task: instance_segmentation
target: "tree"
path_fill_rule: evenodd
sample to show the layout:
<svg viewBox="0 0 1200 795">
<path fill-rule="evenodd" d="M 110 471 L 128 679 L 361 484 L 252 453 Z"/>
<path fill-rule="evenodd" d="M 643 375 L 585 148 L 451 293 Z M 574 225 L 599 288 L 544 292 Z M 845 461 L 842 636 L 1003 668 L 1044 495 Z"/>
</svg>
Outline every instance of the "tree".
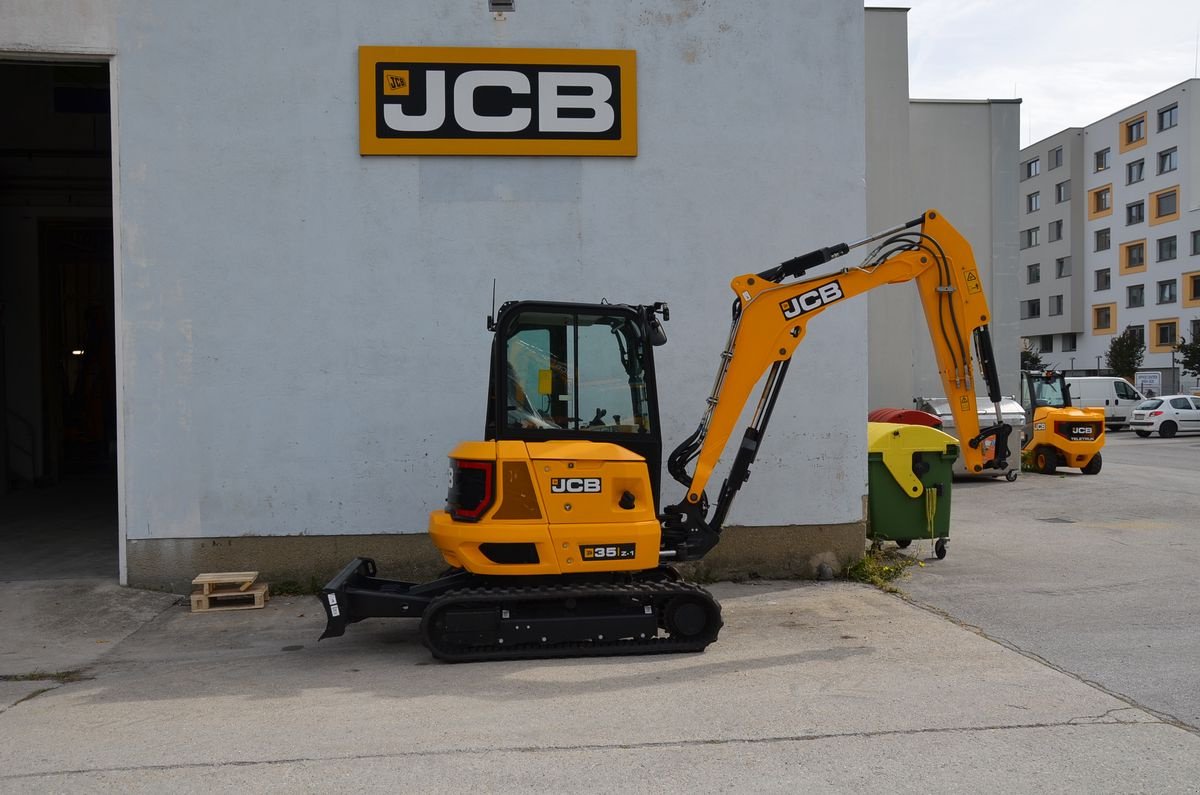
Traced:
<svg viewBox="0 0 1200 795">
<path fill-rule="evenodd" d="M 1176 351 L 1180 358 L 1180 364 L 1185 375 L 1196 376 L 1200 376 L 1200 341 L 1187 342 L 1185 338 L 1180 336 Z"/>
<path fill-rule="evenodd" d="M 1113 338 L 1105 358 L 1107 367 L 1115 374 L 1132 382 L 1136 371 L 1142 364 L 1145 350 L 1145 346 L 1139 335 L 1135 334 L 1133 329 L 1127 329 L 1123 333 Z"/>
<path fill-rule="evenodd" d="M 1035 371 L 1044 369 L 1044 364 L 1040 356 L 1039 351 L 1031 348 L 1023 348 L 1021 351 L 1021 357 L 1020 361 L 1022 370 L 1030 370 Z"/>
</svg>

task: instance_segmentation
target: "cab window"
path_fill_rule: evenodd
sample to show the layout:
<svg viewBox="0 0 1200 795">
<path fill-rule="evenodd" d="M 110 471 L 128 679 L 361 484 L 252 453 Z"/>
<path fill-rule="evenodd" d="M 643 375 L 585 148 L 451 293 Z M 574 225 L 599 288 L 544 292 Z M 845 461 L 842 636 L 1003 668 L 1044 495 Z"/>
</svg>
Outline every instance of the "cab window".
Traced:
<svg viewBox="0 0 1200 795">
<path fill-rule="evenodd" d="M 1022 380 L 1022 401 L 1028 412 L 1029 408 L 1047 406 L 1059 408 L 1067 406 L 1062 389 L 1063 381 L 1056 377 L 1048 377 L 1031 376 L 1026 380 Z M 1033 391 L 1031 403 L 1029 391 L 1031 387 Z"/>
<path fill-rule="evenodd" d="M 1140 397 L 1135 390 L 1124 381 L 1117 381 L 1115 384 L 1117 397 L 1120 399 L 1125 399 L 1136 400 Z"/>
<path fill-rule="evenodd" d="M 527 312 L 516 318 L 509 328 L 506 343 L 507 395 L 506 420 L 508 428 L 636 433 L 650 433 L 650 415 L 643 360 L 644 345 L 636 323 L 624 315 Z"/>
</svg>

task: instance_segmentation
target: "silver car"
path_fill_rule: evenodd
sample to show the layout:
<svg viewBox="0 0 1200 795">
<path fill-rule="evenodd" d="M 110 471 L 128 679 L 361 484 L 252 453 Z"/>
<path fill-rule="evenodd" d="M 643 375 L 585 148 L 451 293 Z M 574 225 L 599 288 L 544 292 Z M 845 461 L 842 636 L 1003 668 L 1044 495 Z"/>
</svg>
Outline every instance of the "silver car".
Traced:
<svg viewBox="0 0 1200 795">
<path fill-rule="evenodd" d="M 1170 395 L 1144 400 L 1136 406 L 1130 416 L 1129 426 L 1140 437 L 1148 437 L 1157 432 L 1160 437 L 1167 438 L 1175 436 L 1177 432 L 1200 431 L 1200 398 L 1187 395 Z"/>
</svg>

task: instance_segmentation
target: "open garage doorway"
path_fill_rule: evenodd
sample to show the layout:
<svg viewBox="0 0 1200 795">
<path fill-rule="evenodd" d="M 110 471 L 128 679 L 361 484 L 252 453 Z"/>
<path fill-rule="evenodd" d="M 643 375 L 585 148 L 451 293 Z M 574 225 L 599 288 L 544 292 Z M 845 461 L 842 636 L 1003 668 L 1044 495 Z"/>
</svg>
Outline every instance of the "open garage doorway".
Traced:
<svg viewBox="0 0 1200 795">
<path fill-rule="evenodd" d="M 0 443 L 0 532 L 4 553 L 0 555 L 0 580 L 118 576 L 118 552 L 112 181 L 109 68 L 107 63 L 0 61 L 0 96 L 4 96 L 6 124 L 0 126 Z"/>
</svg>

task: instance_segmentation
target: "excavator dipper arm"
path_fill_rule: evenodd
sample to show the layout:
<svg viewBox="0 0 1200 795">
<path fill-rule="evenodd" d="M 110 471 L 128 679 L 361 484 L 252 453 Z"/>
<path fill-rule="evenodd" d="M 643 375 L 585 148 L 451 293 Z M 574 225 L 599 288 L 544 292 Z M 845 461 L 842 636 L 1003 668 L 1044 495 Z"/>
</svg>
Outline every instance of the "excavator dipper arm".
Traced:
<svg viewBox="0 0 1200 795">
<path fill-rule="evenodd" d="M 988 327 L 990 315 L 970 245 L 938 212 L 931 209 L 915 220 L 858 242 L 819 249 L 762 273 L 737 276 L 730 284 L 736 296 L 730 334 L 701 425 L 668 457 L 668 471 L 688 488 L 684 501 L 663 511 L 663 559 L 672 560 L 696 559 L 714 547 L 734 496 L 747 478 L 795 348 L 805 337 L 808 322 L 832 306 L 881 285 L 913 281 L 920 295 L 939 371 L 960 436 L 962 454 L 968 470 L 1007 469 L 1009 425 L 1003 424 L 998 403 L 1001 398 Z M 705 489 L 748 399 L 765 374 L 766 380 L 759 403 L 719 495 L 711 518 Z M 860 265 L 817 277 L 782 283 L 857 247 L 881 240 Z M 996 411 L 996 423 L 981 429 L 976 407 L 974 371 L 970 341 L 974 335 L 981 373 Z M 995 456 L 985 458 L 983 441 L 995 437 Z M 686 466 L 694 461 L 694 469 L 689 475 Z"/>
</svg>

